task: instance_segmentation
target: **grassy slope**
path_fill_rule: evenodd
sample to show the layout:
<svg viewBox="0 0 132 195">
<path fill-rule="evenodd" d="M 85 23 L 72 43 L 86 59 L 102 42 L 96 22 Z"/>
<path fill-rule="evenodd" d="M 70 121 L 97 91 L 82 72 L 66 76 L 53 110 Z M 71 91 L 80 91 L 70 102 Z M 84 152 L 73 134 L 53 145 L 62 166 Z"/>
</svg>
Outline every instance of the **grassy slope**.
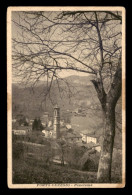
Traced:
<svg viewBox="0 0 132 195">
<path fill-rule="evenodd" d="M 64 167 L 57 165 L 46 162 L 47 156 L 47 154 L 50 158 L 50 148 L 49 144 L 50 143 L 45 140 L 43 140 L 44 148 L 42 148 L 43 153 L 43 157 L 35 148 L 29 147 L 28 151 L 25 149 L 27 148 L 15 142 L 15 139 L 13 142 L 13 152 L 13 183 L 20 184 L 20 183 L 24 184 L 42 183 L 40 184 L 53 183 L 96 183 L 96 172 L 84 172 L 80 170 L 71 169 L 71 167 L 69 166 L 64 166 Z M 113 163 L 112 182 L 119 183 L 121 174 L 118 169 L 121 164 L 120 165 L 121 160 L 121 156 L 118 152 L 114 150 L 113 159 Z M 35 134 L 31 136 L 30 142 L 39 143 L 43 141 Z M 25 154 L 30 153 L 34 153 L 35 157 L 28 156 Z M 75 161 L 77 162 L 81 156 L 80 157 L 79 153 Z M 30 151 L 29 149 L 33 149 L 33 151 Z M 117 171 L 116 169 L 117 166 Z"/>
<path fill-rule="evenodd" d="M 55 165 L 45 166 L 41 163 L 30 159 L 30 161 L 26 160 L 26 161 L 18 159 L 20 160 L 14 160 L 13 175 L 13 183 L 22 184 L 28 184 L 39 183 L 43 184 L 50 183 L 92 183 L 96 182 L 96 173 L 87 173 L 87 174 L 80 171 L 73 170 L 67 167 L 62 167 L 58 165 Z"/>
<path fill-rule="evenodd" d="M 36 184 L 41 184 L 60 183 L 97 183 L 96 176 L 96 172 L 84 172 L 72 169 L 68 167 L 64 167 L 57 165 L 53 165 L 53 164 L 49 166 L 45 166 L 42 162 L 31 159 L 30 160 L 26 160 L 18 159 L 20 160 L 15 160 L 13 164 L 13 183 L 16 184 L 31 184 L 35 183 Z M 121 181 L 121 179 L 119 177 L 119 175 L 115 175 L 115 173 L 112 173 L 112 183 L 120 183 Z"/>
</svg>

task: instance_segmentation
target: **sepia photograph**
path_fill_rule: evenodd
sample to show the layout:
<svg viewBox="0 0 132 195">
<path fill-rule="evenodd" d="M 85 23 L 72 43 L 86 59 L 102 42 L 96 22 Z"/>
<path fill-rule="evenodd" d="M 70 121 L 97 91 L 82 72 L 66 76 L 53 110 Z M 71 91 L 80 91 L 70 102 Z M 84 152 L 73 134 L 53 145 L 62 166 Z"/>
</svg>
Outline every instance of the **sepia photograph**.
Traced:
<svg viewBox="0 0 132 195">
<path fill-rule="evenodd" d="M 8 153 L 7 157 L 8 163 L 7 175 L 9 188 L 121 188 L 125 187 L 125 7 L 8 7 L 7 12 L 7 89 L 8 139 Z"/>
</svg>

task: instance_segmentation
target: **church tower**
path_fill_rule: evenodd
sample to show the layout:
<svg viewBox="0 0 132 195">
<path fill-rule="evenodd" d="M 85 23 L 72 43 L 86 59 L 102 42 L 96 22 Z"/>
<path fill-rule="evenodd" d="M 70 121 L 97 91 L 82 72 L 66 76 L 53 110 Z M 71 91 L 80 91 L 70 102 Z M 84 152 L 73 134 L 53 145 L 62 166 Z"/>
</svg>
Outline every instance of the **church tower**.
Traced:
<svg viewBox="0 0 132 195">
<path fill-rule="evenodd" d="M 60 138 L 60 109 L 57 104 L 54 108 L 54 136 L 56 139 Z"/>
</svg>

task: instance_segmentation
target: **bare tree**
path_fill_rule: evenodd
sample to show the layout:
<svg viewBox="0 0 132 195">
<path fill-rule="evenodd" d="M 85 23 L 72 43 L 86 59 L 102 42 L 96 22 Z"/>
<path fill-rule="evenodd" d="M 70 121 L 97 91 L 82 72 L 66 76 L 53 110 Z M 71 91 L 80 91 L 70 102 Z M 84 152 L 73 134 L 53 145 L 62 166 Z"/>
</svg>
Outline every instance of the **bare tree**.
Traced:
<svg viewBox="0 0 132 195">
<path fill-rule="evenodd" d="M 93 79 L 91 80 L 94 86 L 101 105 L 104 119 L 104 124 L 103 139 L 100 159 L 97 177 L 98 182 L 111 182 L 111 170 L 112 156 L 115 132 L 115 108 L 118 100 L 121 95 L 121 66 L 122 62 L 121 58 L 122 54 L 122 48 L 121 44 L 122 36 L 121 28 L 122 20 L 121 12 L 100 11 L 102 12 L 92 11 L 75 11 L 73 12 L 18 12 L 14 13 L 13 22 L 13 27 L 16 26 L 17 34 L 15 33 L 12 40 L 13 44 L 12 56 L 13 62 L 14 73 L 26 83 L 35 85 L 40 78 L 46 76 L 48 85 L 47 92 L 50 92 L 52 86 L 53 80 L 59 81 L 59 73 L 64 70 L 72 70 L 82 72 L 93 75 Z"/>
</svg>

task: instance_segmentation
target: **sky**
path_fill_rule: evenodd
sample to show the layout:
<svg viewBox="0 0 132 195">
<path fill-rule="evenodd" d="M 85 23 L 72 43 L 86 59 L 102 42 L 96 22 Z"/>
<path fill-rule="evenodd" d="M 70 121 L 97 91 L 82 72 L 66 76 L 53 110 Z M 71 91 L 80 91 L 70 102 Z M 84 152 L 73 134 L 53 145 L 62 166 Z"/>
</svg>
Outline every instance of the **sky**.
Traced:
<svg viewBox="0 0 132 195">
<path fill-rule="evenodd" d="M 59 71 L 58 75 L 63 78 L 69 76 L 74 75 L 83 76 L 87 76 L 87 75 L 86 73 L 78 72 L 70 70 L 62 70 L 64 71 Z M 18 27 L 12 23 L 12 36 L 13 38 L 18 37 L 19 39 L 18 32 L 17 34 L 18 30 L 20 32 L 18 29 Z M 18 22 L 19 21 L 18 12 L 12 12 L 12 19 Z M 17 81 L 17 78 L 14 78 L 13 76 L 13 80 Z M 29 37 L 30 40 L 30 37 L 31 36 L 25 35 Z M 63 46 L 61 47 L 65 49 L 65 47 Z M 24 50 L 23 47 L 22 48 L 24 51 L 24 53 L 26 49 Z M 61 51 L 61 49 L 59 46 L 59 50 Z M 39 29 L 38 27 L 40 26 L 37 26 L 37 29 Z M 44 20 L 44 24 L 45 26 L 45 22 Z M 41 28 L 42 26 L 40 22 Z M 48 64 L 50 63 L 48 60 Z M 78 66 L 77 64 L 74 65 Z M 36 47 L 35 49 L 38 47 L 34 46 Z M 32 42 L 34 39 L 33 37 L 33 39 Z M 76 52 L 75 55 L 77 54 Z M 42 77 L 41 80 L 43 79 Z M 58 36 L 57 38 L 59 38 Z M 54 35 L 53 36 L 54 38 Z M 47 40 L 47 37 L 46 38 Z M 26 47 L 27 49 L 27 46 Z M 92 62 L 93 64 L 93 61 Z M 33 67 L 34 69 L 34 66 Z"/>
<path fill-rule="evenodd" d="M 71 70 L 63 70 L 58 73 L 59 77 L 63 78 L 66 77 L 73 75 L 80 76 L 86 76 L 89 74 L 87 73 L 88 74 L 81 72 L 79 72 Z M 17 26 L 13 24 L 13 21 L 12 23 L 12 38 L 18 37 L 18 33 L 19 31 Z M 12 12 L 12 20 L 19 22 L 17 21 L 19 21 L 18 12 Z M 13 79 L 12 77 L 13 83 L 21 82 L 20 81 L 17 77 L 16 77 L 13 75 Z M 44 80 L 48 78 L 40 78 L 40 80 Z"/>
</svg>

